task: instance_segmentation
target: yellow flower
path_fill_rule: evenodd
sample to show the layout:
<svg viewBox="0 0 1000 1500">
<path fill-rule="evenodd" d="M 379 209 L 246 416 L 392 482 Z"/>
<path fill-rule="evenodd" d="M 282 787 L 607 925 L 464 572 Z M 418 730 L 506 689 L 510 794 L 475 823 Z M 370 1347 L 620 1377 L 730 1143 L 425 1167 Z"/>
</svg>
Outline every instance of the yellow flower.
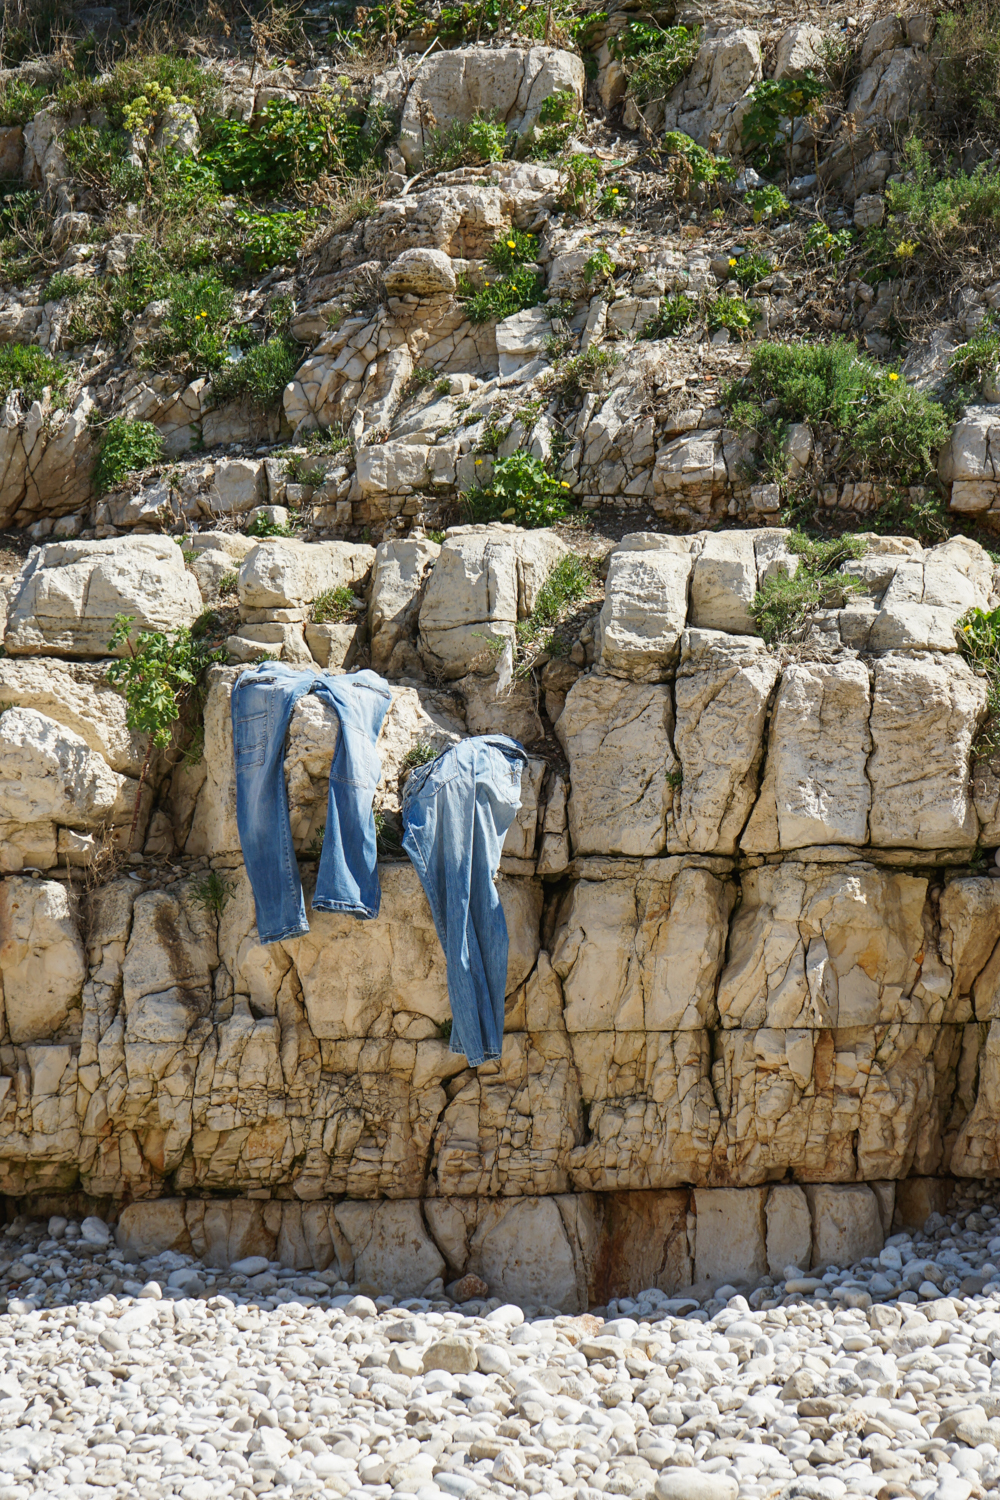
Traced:
<svg viewBox="0 0 1000 1500">
<path fill-rule="evenodd" d="M 569 482 L 563 481 L 560 486 L 567 489 L 571 488 Z"/>
<path fill-rule="evenodd" d="M 890 381 L 898 381 L 899 376 L 896 372 L 891 372 L 888 377 Z"/>
<path fill-rule="evenodd" d="M 481 466 L 483 462 L 482 458 L 477 458 L 475 461 L 476 466 Z"/>
<path fill-rule="evenodd" d="M 512 240 L 507 242 L 507 247 L 513 250 L 516 249 L 516 243 Z"/>
<path fill-rule="evenodd" d="M 728 263 L 730 267 L 736 266 L 737 262 L 737 258 L 730 258 Z"/>
<path fill-rule="evenodd" d="M 618 194 L 619 192 L 619 188 L 615 187 L 614 186 L 611 190 L 612 194 Z"/>
</svg>

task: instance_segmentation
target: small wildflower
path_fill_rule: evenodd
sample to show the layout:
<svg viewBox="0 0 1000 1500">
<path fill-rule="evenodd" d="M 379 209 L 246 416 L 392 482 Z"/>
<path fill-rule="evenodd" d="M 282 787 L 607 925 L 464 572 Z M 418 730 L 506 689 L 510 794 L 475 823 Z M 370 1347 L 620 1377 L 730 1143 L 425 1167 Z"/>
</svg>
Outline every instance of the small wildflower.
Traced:
<svg viewBox="0 0 1000 1500">
<path fill-rule="evenodd" d="M 561 487 L 567 489 L 571 488 L 570 483 L 566 481 L 561 481 Z"/>
<path fill-rule="evenodd" d="M 477 458 L 475 461 L 476 466 L 481 466 L 483 462 L 482 458 Z"/>
<path fill-rule="evenodd" d="M 507 247 L 513 250 L 516 249 L 516 243 L 512 240 L 510 240 L 505 243 L 507 243 Z"/>
<path fill-rule="evenodd" d="M 730 258 L 728 263 L 731 268 L 737 265 L 737 258 Z"/>
<path fill-rule="evenodd" d="M 618 194 L 619 192 L 619 188 L 614 186 L 611 190 L 612 194 Z"/>
<path fill-rule="evenodd" d="M 890 381 L 898 381 L 899 376 L 896 372 L 891 372 L 888 377 Z"/>
</svg>

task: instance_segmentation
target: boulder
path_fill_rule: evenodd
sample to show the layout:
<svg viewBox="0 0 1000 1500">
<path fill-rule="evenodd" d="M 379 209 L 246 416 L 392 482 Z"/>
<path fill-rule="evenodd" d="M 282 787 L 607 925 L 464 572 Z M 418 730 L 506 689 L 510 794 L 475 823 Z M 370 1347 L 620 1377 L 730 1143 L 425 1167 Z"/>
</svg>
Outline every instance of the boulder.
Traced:
<svg viewBox="0 0 1000 1500">
<path fill-rule="evenodd" d="M 691 69 L 666 102 L 663 129 L 682 131 L 706 149 L 713 145 L 710 137 L 717 136 L 716 149 L 729 156 L 739 143 L 739 129 L 743 112 L 740 107 L 753 85 L 762 79 L 762 57 L 759 36 L 750 27 L 743 27 L 706 38 L 702 43 Z"/>
<path fill-rule="evenodd" d="M 247 555 L 239 570 L 238 594 L 243 610 L 303 610 L 321 594 L 339 587 L 360 584 L 366 579 L 374 558 L 374 549 L 368 545 L 334 541 L 307 543 L 292 539 L 274 538 L 259 542 Z"/>
<path fill-rule="evenodd" d="M 809 1203 L 803 1188 L 790 1184 L 771 1187 L 766 1202 L 766 1248 L 768 1271 L 774 1277 L 783 1277 L 787 1266 L 794 1266 L 802 1270 L 810 1267 L 812 1256 L 812 1227 Z"/>
<path fill-rule="evenodd" d="M 668 776 L 678 767 L 672 747 L 673 715 L 670 687 L 656 684 L 645 685 L 592 676 L 580 678 L 569 691 L 555 729 L 570 763 L 571 794 L 568 809 L 570 837 L 575 854 L 622 854 L 650 857 L 663 851 L 666 841 L 665 819 L 673 794 Z"/>
<path fill-rule="evenodd" d="M 432 55 L 423 61 L 411 85 L 400 121 L 399 147 L 410 171 L 418 171 L 423 165 L 428 127 L 446 129 L 453 121 L 468 123 L 479 114 L 498 118 L 522 140 L 529 140 L 544 100 L 556 92 L 570 90 L 582 106 L 585 76 L 582 62 L 578 55 L 547 47 L 535 46 L 526 49 L 473 47 Z"/>
<path fill-rule="evenodd" d="M 171 537 L 138 536 L 104 541 L 58 542 L 33 549 L 20 575 L 10 605 L 4 644 L 8 655 L 44 655 L 52 652 L 75 657 L 106 657 L 116 615 L 124 614 L 134 618 L 134 630 L 172 631 L 191 624 L 203 608 L 197 581 L 186 571 L 181 551 Z"/>
<path fill-rule="evenodd" d="M 60 883 L 13 876 L 0 882 L 0 972 L 3 982 L 3 1003 L 10 1040 L 17 1046 L 51 1040 L 67 1020 L 71 1009 L 78 1005 L 87 971 L 85 954 L 78 927 L 76 904 L 71 892 Z"/>
<path fill-rule="evenodd" d="M 796 23 L 785 30 L 778 39 L 772 77 L 777 80 L 788 77 L 798 77 L 810 70 L 819 70 L 822 66 L 822 46 L 824 35 L 821 27 L 808 23 Z"/>
<path fill-rule="evenodd" d="M 813 1223 L 812 1266 L 820 1270 L 828 1266 L 848 1266 L 867 1257 L 877 1256 L 883 1247 L 884 1237 L 878 1200 L 871 1187 L 863 1183 L 850 1184 L 807 1185 L 804 1190 L 809 1201 Z"/>
<path fill-rule="evenodd" d="M 445 1262 L 425 1227 L 418 1203 L 411 1200 L 379 1203 L 341 1202 L 334 1210 L 336 1221 L 351 1250 L 356 1280 L 378 1288 L 379 1292 L 397 1297 L 420 1296 L 428 1285 L 446 1271 Z"/>
<path fill-rule="evenodd" d="M 551 338 L 553 333 L 551 314 L 545 307 L 536 307 L 523 310 L 504 319 L 496 325 L 496 343 L 499 359 L 499 372 L 501 377 L 514 375 L 534 358 L 545 353 L 547 340 Z"/>
<path fill-rule="evenodd" d="M 697 1222 L 695 1246 L 695 1277 L 698 1282 L 736 1281 L 754 1283 L 767 1271 L 765 1206 L 769 1190 L 764 1188 L 696 1190 L 693 1196 Z"/>
<path fill-rule="evenodd" d="M 693 561 L 687 540 L 648 532 L 626 535 L 612 553 L 609 559 L 605 598 L 596 630 L 596 662 L 603 671 L 640 681 L 663 680 L 677 660 L 687 612 L 688 585 Z"/>
<path fill-rule="evenodd" d="M 398 669 L 394 669 L 394 655 L 397 647 L 415 638 L 421 602 L 426 583 L 440 553 L 439 544 L 424 539 L 402 540 L 382 542 L 376 549 L 369 598 L 368 619 L 373 669 L 389 677 L 404 675 L 402 653 L 397 657 Z"/>
<path fill-rule="evenodd" d="M 419 610 L 420 650 L 427 665 L 447 678 L 463 677 L 472 669 L 492 669 L 494 645 L 513 636 L 516 622 L 530 615 L 540 590 L 555 565 L 569 549 L 553 530 L 522 531 L 512 526 L 493 525 L 451 528 L 429 578 Z"/>
<path fill-rule="evenodd" d="M 0 717 L 0 822 L 26 825 L 51 822 L 88 830 L 112 819 L 116 811 L 124 814 L 129 783 L 125 777 L 112 770 L 100 754 L 95 753 L 82 737 L 33 709 L 9 708 Z"/>
<path fill-rule="evenodd" d="M 443 293 L 452 294 L 456 288 L 456 277 L 450 257 L 439 249 L 425 248 L 416 248 L 405 251 L 392 262 L 383 274 L 387 293 L 391 296 L 403 296 L 409 294 L 424 297 Z"/>
<path fill-rule="evenodd" d="M 731 532 L 706 535 L 695 559 L 691 581 L 690 624 L 695 628 L 720 631 L 736 634 L 757 635 L 757 628 L 748 611 L 757 591 L 757 566 L 753 532 Z"/>
</svg>

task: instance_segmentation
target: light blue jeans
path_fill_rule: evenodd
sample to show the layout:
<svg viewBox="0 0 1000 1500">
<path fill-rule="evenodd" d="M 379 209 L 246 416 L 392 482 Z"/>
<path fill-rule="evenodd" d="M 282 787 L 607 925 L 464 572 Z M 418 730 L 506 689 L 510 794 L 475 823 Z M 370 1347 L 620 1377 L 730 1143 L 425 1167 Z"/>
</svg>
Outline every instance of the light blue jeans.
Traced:
<svg viewBox="0 0 1000 1500">
<path fill-rule="evenodd" d="M 520 804 L 521 773 L 528 756 L 519 742 L 500 735 L 468 738 L 450 748 L 432 762 L 411 773 L 403 793 L 404 848 L 417 871 L 428 900 L 446 960 L 448 992 L 452 1011 L 451 1052 L 464 1053 L 472 1067 L 501 1056 L 508 950 L 506 922 L 495 884 L 504 838 Z"/>
<path fill-rule="evenodd" d="M 290 826 L 284 771 L 285 736 L 294 705 L 304 694 L 315 693 L 334 707 L 341 727 L 330 771 L 326 825 L 312 908 L 370 918 L 379 915 L 380 891 L 376 860 L 376 839 L 372 803 L 382 769 L 375 745 L 392 697 L 387 683 L 372 671 L 336 675 L 269 662 L 243 672 L 233 688 L 231 706 L 236 771 L 237 821 L 244 861 L 254 894 L 259 942 L 264 944 L 298 936 L 309 930 Z"/>
</svg>

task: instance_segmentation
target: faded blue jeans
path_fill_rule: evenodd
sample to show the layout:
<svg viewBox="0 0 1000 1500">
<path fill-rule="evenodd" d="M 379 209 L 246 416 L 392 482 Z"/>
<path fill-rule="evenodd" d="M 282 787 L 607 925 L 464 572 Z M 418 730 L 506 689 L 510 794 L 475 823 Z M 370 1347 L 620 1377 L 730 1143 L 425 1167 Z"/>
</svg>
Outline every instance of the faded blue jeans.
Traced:
<svg viewBox="0 0 1000 1500">
<path fill-rule="evenodd" d="M 528 755 L 517 741 L 500 735 L 468 738 L 453 746 L 432 762 L 411 773 L 403 793 L 404 848 L 413 863 L 425 891 L 446 960 L 448 992 L 452 1011 L 451 1052 L 464 1053 L 472 1067 L 501 1056 L 508 952 L 507 926 L 495 883 L 504 838 L 520 804 L 521 772 Z"/>
<path fill-rule="evenodd" d="M 312 908 L 373 919 L 381 906 L 372 802 L 383 767 L 374 747 L 392 697 L 387 683 L 372 671 L 336 675 L 269 662 L 243 672 L 233 688 L 231 706 L 236 771 L 237 821 L 244 860 L 255 898 L 258 935 L 262 945 L 294 937 L 309 931 L 290 825 L 284 773 L 284 740 L 294 704 L 303 696 L 313 692 L 335 708 L 340 727 L 330 773 L 326 825 Z"/>
</svg>

